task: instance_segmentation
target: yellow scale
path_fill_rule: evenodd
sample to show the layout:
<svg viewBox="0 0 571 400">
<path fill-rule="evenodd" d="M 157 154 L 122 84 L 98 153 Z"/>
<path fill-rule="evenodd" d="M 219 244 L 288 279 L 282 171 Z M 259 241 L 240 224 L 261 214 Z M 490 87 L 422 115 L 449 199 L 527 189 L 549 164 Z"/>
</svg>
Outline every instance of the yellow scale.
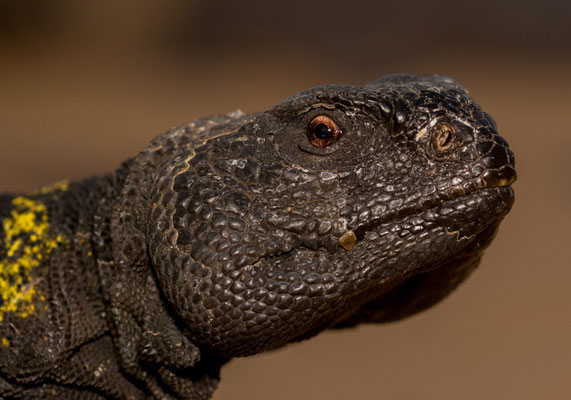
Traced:
<svg viewBox="0 0 571 400">
<path fill-rule="evenodd" d="M 0 294 L 2 301 L 0 308 L 0 323 L 6 313 L 12 313 L 21 318 L 25 318 L 35 311 L 34 300 L 39 299 L 45 302 L 45 297 L 37 292 L 33 278 L 36 269 L 41 265 L 42 261 L 48 258 L 52 251 L 65 241 L 61 235 L 50 235 L 49 228 L 49 218 L 46 206 L 42 202 L 21 196 L 12 199 L 12 209 L 9 217 L 5 218 L 2 223 L 5 236 L 0 240 L 1 252 L 5 254 L 5 258 L 0 259 Z M 68 184 L 64 181 L 42 189 L 35 194 L 45 194 L 58 190 L 63 191 L 67 190 Z M 9 346 L 11 342 L 6 338 L 0 338 L 0 345 Z M 22 241 L 22 236 L 28 239 Z"/>
</svg>

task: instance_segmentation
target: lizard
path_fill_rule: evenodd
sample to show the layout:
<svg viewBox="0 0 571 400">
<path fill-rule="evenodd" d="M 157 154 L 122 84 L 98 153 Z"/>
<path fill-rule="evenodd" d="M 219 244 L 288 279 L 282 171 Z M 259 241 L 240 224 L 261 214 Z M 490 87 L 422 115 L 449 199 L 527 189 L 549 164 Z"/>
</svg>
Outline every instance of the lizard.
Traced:
<svg viewBox="0 0 571 400">
<path fill-rule="evenodd" d="M 246 114 L 240 111 L 197 120 L 165 132 L 111 174 L 73 182 L 62 182 L 29 194 L 6 193 L 0 196 L 0 397 L 19 399 L 53 398 L 112 399 L 208 399 L 218 385 L 220 368 L 231 358 L 252 355 L 309 338 L 324 330 L 400 320 L 437 304 L 472 273 L 514 202 L 515 158 L 490 115 L 484 112 L 457 81 L 442 75 L 392 74 L 362 86 L 343 84 L 326 85 L 296 93 L 265 112 Z"/>
</svg>

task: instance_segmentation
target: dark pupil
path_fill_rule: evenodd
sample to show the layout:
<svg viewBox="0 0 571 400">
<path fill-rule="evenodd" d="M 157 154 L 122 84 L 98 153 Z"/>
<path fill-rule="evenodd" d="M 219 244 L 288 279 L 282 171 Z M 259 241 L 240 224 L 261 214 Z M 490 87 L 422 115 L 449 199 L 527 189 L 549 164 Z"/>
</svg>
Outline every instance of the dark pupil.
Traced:
<svg viewBox="0 0 571 400">
<path fill-rule="evenodd" d="M 322 140 L 327 139 L 331 136 L 331 129 L 324 123 L 319 123 L 314 129 L 314 136 L 318 139 Z"/>
</svg>

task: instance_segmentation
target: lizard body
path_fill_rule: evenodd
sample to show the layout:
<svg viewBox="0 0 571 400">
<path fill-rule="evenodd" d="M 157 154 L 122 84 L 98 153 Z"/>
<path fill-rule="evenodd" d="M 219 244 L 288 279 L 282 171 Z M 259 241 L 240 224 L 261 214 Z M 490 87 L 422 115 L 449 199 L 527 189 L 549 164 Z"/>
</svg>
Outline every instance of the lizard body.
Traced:
<svg viewBox="0 0 571 400">
<path fill-rule="evenodd" d="M 28 195 L 0 194 L 0 398 L 168 398 L 209 399 L 218 381 L 220 367 L 230 358 L 254 354 L 310 337 L 327 328 L 342 328 L 366 322 L 386 322 L 401 319 L 430 307 L 454 290 L 475 268 L 513 202 L 514 157 L 492 120 L 457 82 L 442 76 L 390 75 L 365 86 L 331 85 L 300 92 L 265 112 L 254 114 L 234 113 L 199 120 L 168 131 L 110 175 L 55 186 Z"/>
</svg>

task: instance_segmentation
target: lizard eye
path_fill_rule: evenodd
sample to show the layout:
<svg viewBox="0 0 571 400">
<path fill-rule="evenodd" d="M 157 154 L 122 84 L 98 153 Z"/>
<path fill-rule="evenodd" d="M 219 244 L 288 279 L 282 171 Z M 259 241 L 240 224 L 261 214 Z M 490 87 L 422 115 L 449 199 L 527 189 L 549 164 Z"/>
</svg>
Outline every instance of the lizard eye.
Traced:
<svg viewBox="0 0 571 400">
<path fill-rule="evenodd" d="M 314 147 L 323 148 L 337 141 L 342 136 L 342 132 L 333 120 L 327 116 L 323 115 L 319 115 L 310 121 L 307 131 L 307 136 L 309 141 Z"/>
<path fill-rule="evenodd" d="M 437 125 L 433 131 L 430 141 L 431 146 L 433 150 L 437 153 L 443 153 L 449 150 L 453 147 L 455 141 L 456 135 L 454 128 L 450 125 L 446 123 L 442 123 Z"/>
</svg>

